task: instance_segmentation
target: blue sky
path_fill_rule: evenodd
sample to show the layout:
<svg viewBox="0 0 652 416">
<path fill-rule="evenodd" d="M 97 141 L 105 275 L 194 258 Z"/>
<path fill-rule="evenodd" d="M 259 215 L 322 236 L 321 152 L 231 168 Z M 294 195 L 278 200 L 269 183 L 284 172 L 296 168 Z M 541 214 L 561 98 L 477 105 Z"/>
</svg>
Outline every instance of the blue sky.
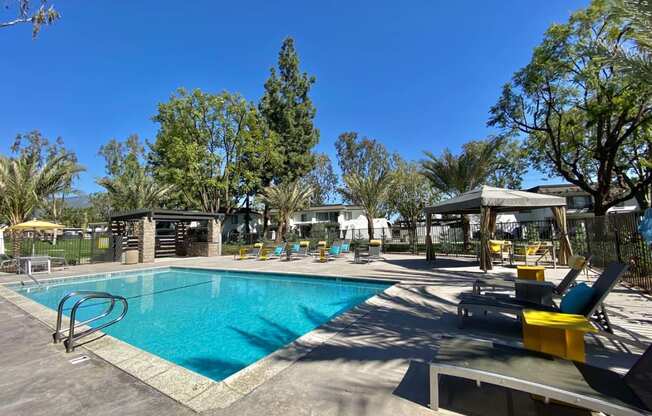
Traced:
<svg viewBox="0 0 652 416">
<path fill-rule="evenodd" d="M 318 150 L 329 154 L 336 165 L 333 142 L 342 131 L 354 131 L 379 140 L 408 159 L 421 159 L 423 149 L 438 153 L 446 147 L 456 150 L 466 141 L 485 137 L 494 131 L 486 127 L 489 107 L 494 104 L 504 83 L 530 59 L 532 48 L 541 41 L 543 33 L 552 22 L 564 22 L 572 11 L 585 6 L 589 1 L 555 0 L 544 2 L 532 0 L 472 1 L 360 1 L 356 2 L 254 1 L 230 2 L 203 1 L 183 2 L 164 0 L 139 1 L 61 0 L 55 3 L 64 17 L 53 27 L 47 27 L 36 40 L 32 40 L 29 26 L 0 29 L 2 99 L 0 103 L 0 152 L 6 153 L 16 133 L 39 129 L 49 138 L 62 137 L 87 168 L 77 186 L 88 193 L 99 190 L 93 181 L 103 175 L 103 162 L 97 155 L 98 147 L 111 138 L 123 139 L 133 132 L 153 141 L 157 127 L 151 120 L 158 102 L 165 101 L 178 86 L 216 92 L 228 89 L 256 102 L 284 37 L 294 36 L 303 69 L 318 78 L 311 95 L 317 108 L 316 126 L 322 131 Z M 531 171 L 525 178 L 526 187 L 542 183 L 542 175 Z"/>
</svg>

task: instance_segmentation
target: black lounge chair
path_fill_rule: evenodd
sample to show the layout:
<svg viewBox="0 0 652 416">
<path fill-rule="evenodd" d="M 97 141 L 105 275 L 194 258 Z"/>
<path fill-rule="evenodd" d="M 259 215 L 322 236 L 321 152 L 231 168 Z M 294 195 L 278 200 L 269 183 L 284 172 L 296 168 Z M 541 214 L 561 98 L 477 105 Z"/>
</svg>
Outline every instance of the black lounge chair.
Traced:
<svg viewBox="0 0 652 416">
<path fill-rule="evenodd" d="M 583 256 L 583 260 L 580 267 L 572 267 L 557 286 L 551 282 L 520 279 L 512 280 L 507 280 L 495 277 L 491 278 L 479 278 L 474 282 L 472 294 L 511 299 L 512 297 L 508 294 L 501 294 L 488 291 L 482 292 L 482 288 L 488 286 L 495 290 L 511 290 L 515 291 L 515 298 L 521 300 L 527 300 L 546 305 L 553 305 L 553 296 L 562 296 L 574 283 L 591 259 L 591 255 Z"/>
<path fill-rule="evenodd" d="M 531 309 L 554 312 L 561 312 L 557 305 L 549 305 L 513 298 L 497 298 L 481 295 L 463 296 L 458 305 L 458 314 L 460 326 L 463 326 L 465 317 L 472 313 L 486 314 L 490 312 L 514 315 L 520 319 L 524 309 Z M 594 283 L 592 287 L 595 291 L 592 299 L 581 314 L 592 320 L 602 329 L 612 333 L 607 315 L 602 306 L 604 300 L 626 271 L 629 266 L 616 262 L 608 263 L 606 268 Z"/>
<path fill-rule="evenodd" d="M 452 376 L 474 381 L 479 385 L 486 383 L 543 397 L 547 404 L 550 400 L 615 416 L 652 415 L 652 345 L 645 352 L 624 376 L 610 370 L 567 360 L 536 352 L 486 341 L 463 339 L 444 340 L 435 358 L 430 364 L 430 406 L 432 410 L 439 410 L 439 388 L 440 376 Z"/>
</svg>

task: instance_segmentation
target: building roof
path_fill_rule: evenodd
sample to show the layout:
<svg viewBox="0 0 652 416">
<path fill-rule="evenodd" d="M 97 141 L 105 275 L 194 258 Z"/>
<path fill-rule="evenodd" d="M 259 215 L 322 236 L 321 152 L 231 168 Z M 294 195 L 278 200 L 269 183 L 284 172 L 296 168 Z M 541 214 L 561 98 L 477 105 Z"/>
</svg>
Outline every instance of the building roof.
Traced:
<svg viewBox="0 0 652 416">
<path fill-rule="evenodd" d="M 196 211 L 186 211 L 159 209 L 140 209 L 131 211 L 113 214 L 110 218 L 111 221 L 119 221 L 136 220 L 145 218 L 149 218 L 153 220 L 168 221 L 186 221 L 184 222 L 207 220 L 212 219 L 221 220 L 224 218 L 224 214 L 218 213 L 211 213 Z"/>
<path fill-rule="evenodd" d="M 301 210 L 296 212 L 304 212 L 325 211 L 330 211 L 353 210 L 361 210 L 362 208 L 356 205 L 338 204 L 326 204 L 322 205 L 312 206 Z M 271 209 L 269 212 L 274 213 L 278 211 L 277 209 Z"/>
<path fill-rule="evenodd" d="M 487 186 L 482 186 L 463 194 L 427 208 L 423 211 L 430 214 L 466 214 L 479 213 L 482 207 L 492 207 L 498 212 L 512 212 L 527 209 L 558 206 L 565 206 L 566 202 L 565 198 L 545 194 L 498 188 Z"/>
</svg>

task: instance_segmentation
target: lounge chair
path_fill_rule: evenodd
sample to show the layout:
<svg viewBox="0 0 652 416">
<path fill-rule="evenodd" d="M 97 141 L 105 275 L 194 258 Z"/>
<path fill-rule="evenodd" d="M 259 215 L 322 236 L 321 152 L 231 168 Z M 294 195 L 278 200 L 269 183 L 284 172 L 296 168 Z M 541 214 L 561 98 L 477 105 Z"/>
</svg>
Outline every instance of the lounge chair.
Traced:
<svg viewBox="0 0 652 416">
<path fill-rule="evenodd" d="M 571 267 L 569 271 L 559 284 L 555 286 L 552 282 L 543 282 L 531 280 L 518 279 L 514 280 L 507 280 L 499 278 L 480 278 L 475 281 L 473 287 L 473 295 L 482 295 L 482 287 L 489 287 L 495 290 L 515 290 L 517 299 L 531 299 L 527 293 L 534 293 L 536 297 L 549 300 L 549 302 L 539 302 L 546 304 L 552 304 L 552 295 L 562 296 L 574 283 L 591 259 L 591 254 L 584 256 L 574 256 L 568 261 Z M 499 297 L 508 296 L 485 291 L 484 295 L 488 296 Z"/>
<path fill-rule="evenodd" d="M 479 387 L 482 382 L 542 397 L 547 404 L 551 399 L 560 403 L 583 408 L 616 416 L 651 415 L 652 408 L 652 345 L 645 352 L 624 376 L 610 370 L 567 360 L 536 352 L 486 341 L 463 339 L 443 340 L 435 358 L 430 364 L 430 408 L 435 411 L 439 409 L 439 392 L 440 376 L 452 376 L 475 381 Z"/>
<path fill-rule="evenodd" d="M 337 245 L 333 245 L 328 249 L 324 249 L 323 253 L 321 250 L 315 256 L 316 260 L 323 263 L 323 262 L 327 262 L 327 261 L 336 259 L 340 254 L 341 250 L 341 246 Z"/>
<path fill-rule="evenodd" d="M 4 269 L 8 267 L 11 271 L 12 270 L 18 271 L 19 267 L 19 265 L 16 258 L 14 258 L 5 254 L 1 255 L 0 256 L 0 271 L 6 270 Z"/>
<path fill-rule="evenodd" d="M 497 298 L 481 295 L 470 295 L 462 297 L 458 305 L 458 314 L 460 326 L 464 325 L 464 319 L 469 316 L 469 312 L 476 313 L 481 316 L 491 312 L 513 315 L 520 319 L 524 309 L 533 309 L 554 312 L 562 312 L 557 305 L 544 305 L 539 303 L 513 298 Z M 591 319 L 601 328 L 606 331 L 611 332 L 609 321 L 602 305 L 604 300 L 628 268 L 628 266 L 617 262 L 610 262 L 592 286 L 594 293 L 591 299 L 579 314 Z"/>
<path fill-rule="evenodd" d="M 257 259 L 260 255 L 262 251 L 263 247 L 263 243 L 255 243 L 253 247 L 248 250 L 240 247 L 239 252 L 234 255 L 234 259 L 238 260 Z"/>
<path fill-rule="evenodd" d="M 346 241 L 345 241 L 340 244 L 341 249 L 340 252 L 341 254 L 345 254 L 350 252 L 350 242 Z"/>
<path fill-rule="evenodd" d="M 366 253 L 364 252 L 359 253 L 360 259 L 355 261 L 357 262 L 366 261 L 368 263 L 374 260 L 385 259 L 381 255 L 381 245 L 383 243 L 379 240 L 370 240 L 368 250 Z"/>
<path fill-rule="evenodd" d="M 283 245 L 277 245 L 274 249 L 270 251 L 270 249 L 264 248 L 261 250 L 261 254 L 258 259 L 261 260 L 269 260 L 279 258 L 281 258 L 285 251 L 285 246 Z"/>
</svg>

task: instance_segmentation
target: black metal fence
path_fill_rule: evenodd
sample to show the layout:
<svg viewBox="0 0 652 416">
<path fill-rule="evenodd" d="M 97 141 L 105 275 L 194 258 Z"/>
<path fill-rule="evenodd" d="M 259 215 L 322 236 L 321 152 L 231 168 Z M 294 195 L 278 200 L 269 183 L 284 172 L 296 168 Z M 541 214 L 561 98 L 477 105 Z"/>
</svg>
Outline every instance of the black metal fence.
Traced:
<svg viewBox="0 0 652 416">
<path fill-rule="evenodd" d="M 19 248 L 16 254 L 14 244 L 9 233 L 5 234 L 5 249 L 6 253 L 14 257 L 35 255 L 39 256 L 48 256 L 65 259 L 67 265 L 72 265 L 85 264 L 109 261 L 115 261 L 115 242 L 113 236 L 107 232 L 94 232 L 83 234 L 58 236 L 57 240 L 50 238 L 47 239 L 36 236 L 20 239 Z"/>
</svg>

